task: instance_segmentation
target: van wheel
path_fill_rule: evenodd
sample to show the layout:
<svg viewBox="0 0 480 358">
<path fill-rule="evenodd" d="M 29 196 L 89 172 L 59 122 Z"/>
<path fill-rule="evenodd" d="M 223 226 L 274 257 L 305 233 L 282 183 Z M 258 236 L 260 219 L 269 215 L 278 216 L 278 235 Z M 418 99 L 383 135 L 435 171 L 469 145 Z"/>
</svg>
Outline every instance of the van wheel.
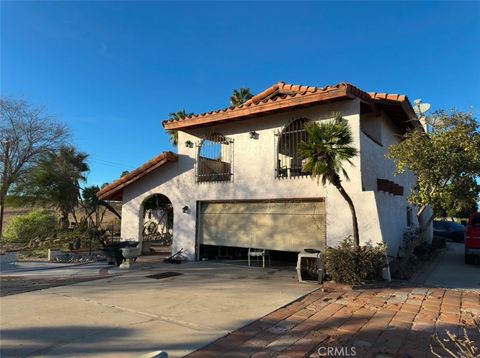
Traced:
<svg viewBox="0 0 480 358">
<path fill-rule="evenodd" d="M 468 264 L 473 264 L 473 260 L 474 262 L 473 257 L 474 259 L 473 255 L 465 254 L 465 263 Z"/>
</svg>

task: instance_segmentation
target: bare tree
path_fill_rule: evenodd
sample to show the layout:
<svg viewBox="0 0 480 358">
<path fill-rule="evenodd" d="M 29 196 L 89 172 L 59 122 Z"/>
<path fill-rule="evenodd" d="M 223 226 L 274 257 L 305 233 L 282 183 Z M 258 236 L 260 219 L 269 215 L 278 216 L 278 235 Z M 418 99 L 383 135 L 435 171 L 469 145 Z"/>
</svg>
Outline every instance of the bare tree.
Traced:
<svg viewBox="0 0 480 358">
<path fill-rule="evenodd" d="M 46 114 L 43 107 L 35 107 L 24 100 L 4 97 L 0 97 L 0 151 L 1 163 L 0 172 L 2 176 L 0 191 L 0 237 L 2 236 L 3 220 L 3 215 L 6 196 L 10 188 L 19 180 L 34 166 L 36 161 L 43 152 L 57 150 L 69 137 L 69 130 L 65 125 L 57 122 L 53 116 Z"/>
</svg>

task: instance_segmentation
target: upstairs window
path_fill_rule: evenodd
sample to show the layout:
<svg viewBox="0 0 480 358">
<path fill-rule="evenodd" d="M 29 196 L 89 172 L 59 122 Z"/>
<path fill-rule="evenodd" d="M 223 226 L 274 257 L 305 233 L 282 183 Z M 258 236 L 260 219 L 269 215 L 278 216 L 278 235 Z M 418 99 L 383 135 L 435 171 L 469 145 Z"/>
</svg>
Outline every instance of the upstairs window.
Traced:
<svg viewBox="0 0 480 358">
<path fill-rule="evenodd" d="M 301 118 L 295 120 L 289 124 L 281 131 L 276 134 L 278 139 L 276 161 L 276 175 L 280 178 L 286 178 L 310 175 L 312 173 L 303 171 L 303 161 L 299 152 L 299 147 L 300 143 L 306 141 L 307 136 L 305 129 L 305 124 L 309 122 L 309 120 L 305 118 Z"/>
<path fill-rule="evenodd" d="M 197 182 L 212 182 L 231 181 L 233 176 L 233 139 L 228 138 L 220 134 L 217 133 L 206 136 L 204 139 L 197 143 L 197 154 L 196 177 Z"/>
</svg>

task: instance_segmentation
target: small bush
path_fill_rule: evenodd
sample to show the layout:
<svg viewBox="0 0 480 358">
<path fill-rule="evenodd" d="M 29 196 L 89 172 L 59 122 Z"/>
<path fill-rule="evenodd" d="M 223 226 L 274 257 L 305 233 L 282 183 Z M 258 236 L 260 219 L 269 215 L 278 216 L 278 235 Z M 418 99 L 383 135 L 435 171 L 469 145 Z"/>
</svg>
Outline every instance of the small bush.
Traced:
<svg viewBox="0 0 480 358">
<path fill-rule="evenodd" d="M 413 255 L 415 248 L 425 242 L 425 241 L 421 234 L 419 229 L 415 227 L 408 227 L 405 231 L 403 235 L 403 241 L 402 245 L 399 249 L 399 253 L 398 256 L 403 257 L 409 257 Z"/>
<path fill-rule="evenodd" d="M 404 258 L 408 259 L 414 256 L 422 260 L 428 260 L 431 254 L 434 250 L 434 247 L 425 240 L 421 234 L 420 229 L 414 227 L 410 227 L 404 232 L 403 239 L 403 243 L 399 250 L 399 254 L 398 256 Z M 400 254 L 402 250 L 402 254 Z"/>
<path fill-rule="evenodd" d="M 382 271 L 386 266 L 386 246 L 383 244 L 372 245 L 370 243 L 364 246 L 360 246 L 358 250 L 354 246 L 352 238 L 348 237 L 340 243 L 340 245 L 336 248 L 329 247 L 326 252 L 325 266 L 326 272 L 332 280 L 340 283 L 351 284 L 357 284 L 374 281 L 378 281 L 382 279 Z"/>
<path fill-rule="evenodd" d="M 58 237 L 61 244 L 60 247 L 63 249 L 75 249 L 95 247 L 99 245 L 99 241 L 96 237 L 96 229 L 90 227 L 85 223 L 81 223 L 75 227 L 70 229 L 62 230 L 58 233 Z"/>
<path fill-rule="evenodd" d="M 410 279 L 415 273 L 422 266 L 422 262 L 430 259 L 434 250 L 445 245 L 444 241 L 442 238 L 435 240 L 430 244 L 423 238 L 418 228 L 414 227 L 410 227 L 404 232 L 402 245 L 399 248 L 398 254 L 396 258 L 390 262 L 390 270 L 392 278 L 396 279 L 405 280 Z"/>
<path fill-rule="evenodd" d="M 55 235 L 57 224 L 56 218 L 47 211 L 43 210 L 34 210 L 28 214 L 15 217 L 10 222 L 6 228 L 4 234 L 4 238 L 6 242 L 17 243 L 31 243 L 36 240 L 42 241 L 49 237 L 51 237 Z"/>
</svg>

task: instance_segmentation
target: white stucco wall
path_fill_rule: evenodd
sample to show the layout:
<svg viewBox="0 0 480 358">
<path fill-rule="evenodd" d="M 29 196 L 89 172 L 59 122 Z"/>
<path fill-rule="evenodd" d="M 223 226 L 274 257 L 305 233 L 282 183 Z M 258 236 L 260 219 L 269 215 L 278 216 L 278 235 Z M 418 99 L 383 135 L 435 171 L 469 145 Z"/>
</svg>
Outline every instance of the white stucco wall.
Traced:
<svg viewBox="0 0 480 358">
<path fill-rule="evenodd" d="M 372 192 L 375 198 L 380 228 L 384 242 L 388 245 L 389 251 L 391 255 L 396 256 L 403 239 L 403 235 L 407 227 L 407 198 L 411 189 L 415 185 L 416 179 L 411 171 L 400 175 L 394 175 L 395 171 L 395 163 L 385 157 L 388 151 L 390 145 L 399 143 L 401 138 L 401 134 L 399 130 L 386 115 L 382 114 L 378 117 L 382 120 L 374 120 L 380 128 L 380 144 L 375 142 L 362 132 L 361 139 L 361 147 L 363 189 Z M 402 196 L 396 195 L 382 191 L 377 191 L 377 178 L 390 180 L 404 187 L 404 192 Z M 412 224 L 417 226 L 416 213 L 416 208 L 412 207 Z M 372 117 L 366 120 L 371 121 Z"/>
<path fill-rule="evenodd" d="M 183 248 L 192 260 L 195 254 L 196 207 L 197 201 L 212 200 L 219 200 L 299 198 L 326 198 L 327 245 L 333 246 L 352 233 L 351 215 L 347 204 L 333 186 L 324 187 L 314 179 L 306 178 L 278 179 L 275 173 L 275 133 L 280 130 L 293 119 L 304 117 L 318 121 L 332 118 L 334 112 L 340 112 L 350 124 L 356 148 L 360 148 L 365 142 L 360 132 L 359 100 L 355 99 L 272 115 L 204 128 L 198 128 L 179 133 L 178 144 L 178 163 L 169 163 L 125 188 L 123 194 L 124 203 L 122 211 L 122 237 L 126 239 L 140 239 L 142 219 L 141 203 L 152 194 L 164 194 L 171 200 L 174 210 L 173 252 Z M 384 159 L 379 151 L 367 144 L 361 155 L 355 158 L 353 167 L 346 165 L 346 169 L 351 179 L 342 183 L 352 199 L 356 208 L 362 242 L 370 241 L 382 242 L 382 227 L 397 219 L 388 215 L 382 215 L 379 221 L 379 211 L 392 209 L 381 201 L 374 191 L 362 191 L 362 165 L 368 166 L 368 161 L 361 159 L 367 156 L 378 162 L 380 167 Z M 214 131 L 234 139 L 233 182 L 196 183 L 194 166 L 197 149 L 185 147 L 185 141 L 189 140 L 195 143 L 205 135 Z M 248 133 L 254 129 L 259 135 L 257 139 L 251 139 Z M 405 198 L 398 198 L 398 204 L 388 204 L 395 208 Z M 190 208 L 188 213 L 181 212 L 184 205 Z M 397 207 L 391 214 L 398 219 Z M 390 170 L 390 166 L 385 166 L 384 171 Z"/>
</svg>

